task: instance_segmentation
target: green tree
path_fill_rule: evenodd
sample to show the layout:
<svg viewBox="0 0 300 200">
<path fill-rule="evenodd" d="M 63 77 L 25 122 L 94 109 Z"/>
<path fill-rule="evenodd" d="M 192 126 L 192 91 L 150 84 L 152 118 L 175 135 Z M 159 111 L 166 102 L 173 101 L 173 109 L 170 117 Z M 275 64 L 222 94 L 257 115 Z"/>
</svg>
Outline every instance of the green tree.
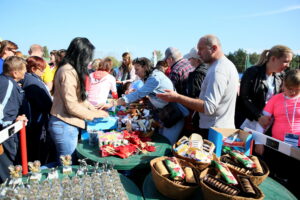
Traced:
<svg viewBox="0 0 300 200">
<path fill-rule="evenodd" d="M 163 59 L 163 55 L 160 50 L 156 50 L 157 57 L 157 61 L 159 61 Z"/>
<path fill-rule="evenodd" d="M 111 58 L 113 62 L 113 68 L 119 67 L 121 63 L 121 62 L 116 59 L 115 57 L 111 56 L 109 56 L 110 60 Z"/>
<path fill-rule="evenodd" d="M 230 52 L 227 56 L 229 60 L 231 60 L 235 65 L 238 71 L 239 72 L 243 72 L 245 69 L 245 63 L 247 54 L 245 50 L 241 49 L 239 49 L 233 53 Z"/>
<path fill-rule="evenodd" d="M 292 60 L 290 64 L 290 68 L 296 69 L 296 68 L 300 69 L 300 55 L 295 55 Z"/>
<path fill-rule="evenodd" d="M 47 46 L 44 46 L 43 49 L 44 55 L 43 53 L 44 58 L 49 58 L 50 56 L 49 57 L 49 52 Z"/>
<path fill-rule="evenodd" d="M 257 54 L 255 51 L 254 53 L 252 53 L 248 56 L 250 56 L 250 61 L 252 64 L 253 65 L 258 62 L 260 55 L 261 54 Z"/>
</svg>

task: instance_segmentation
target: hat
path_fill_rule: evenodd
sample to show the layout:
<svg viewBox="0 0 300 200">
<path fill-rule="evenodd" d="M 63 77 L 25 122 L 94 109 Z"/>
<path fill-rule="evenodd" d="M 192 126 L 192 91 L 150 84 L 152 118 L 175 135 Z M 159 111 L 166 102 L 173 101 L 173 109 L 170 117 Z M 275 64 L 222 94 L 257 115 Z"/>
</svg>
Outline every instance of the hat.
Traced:
<svg viewBox="0 0 300 200">
<path fill-rule="evenodd" d="M 172 47 L 168 47 L 165 52 L 165 56 L 163 60 L 165 61 L 168 57 L 172 56 L 174 58 L 181 58 L 182 56 L 181 52 L 176 48 Z"/>
<path fill-rule="evenodd" d="M 184 56 L 186 59 L 195 58 L 196 59 L 200 59 L 200 56 L 198 55 L 198 51 L 195 47 L 191 49 L 189 53 Z"/>
</svg>

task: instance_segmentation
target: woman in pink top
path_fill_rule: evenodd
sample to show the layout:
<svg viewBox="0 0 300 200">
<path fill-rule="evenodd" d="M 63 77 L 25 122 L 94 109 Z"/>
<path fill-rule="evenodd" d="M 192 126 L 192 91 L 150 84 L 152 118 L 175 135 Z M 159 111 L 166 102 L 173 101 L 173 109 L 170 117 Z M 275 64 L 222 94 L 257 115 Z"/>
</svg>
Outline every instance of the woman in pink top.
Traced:
<svg viewBox="0 0 300 200">
<path fill-rule="evenodd" d="M 90 103 L 97 107 L 102 107 L 106 105 L 106 103 L 108 96 L 111 90 L 113 98 L 118 98 L 117 96 L 116 81 L 115 77 L 110 74 L 110 72 L 112 68 L 112 60 L 109 58 L 105 58 L 101 64 L 99 66 L 98 70 L 90 74 L 90 86 L 88 92 L 88 99 Z"/>
</svg>

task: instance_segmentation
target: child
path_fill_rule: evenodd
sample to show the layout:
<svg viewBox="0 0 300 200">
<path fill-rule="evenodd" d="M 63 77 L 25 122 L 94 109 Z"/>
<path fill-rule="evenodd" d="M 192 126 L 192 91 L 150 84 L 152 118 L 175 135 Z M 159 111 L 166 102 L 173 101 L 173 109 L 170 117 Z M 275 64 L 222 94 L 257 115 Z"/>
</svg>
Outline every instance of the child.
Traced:
<svg viewBox="0 0 300 200">
<path fill-rule="evenodd" d="M 106 107 L 106 102 L 110 91 L 112 92 L 112 96 L 116 99 L 117 98 L 116 79 L 110 73 L 110 72 L 112 68 L 112 60 L 109 58 L 105 58 L 101 64 L 100 64 L 98 70 L 90 74 L 90 87 L 88 93 L 88 99 L 90 103 L 97 107 Z"/>
<path fill-rule="evenodd" d="M 19 117 L 21 107 L 23 104 L 24 96 L 23 91 L 17 82 L 23 79 L 26 71 L 26 61 L 22 58 L 15 56 L 11 56 L 6 59 L 3 66 L 3 74 L 0 75 L 0 101 L 1 105 L 0 114 L 0 130 L 12 124 L 16 120 L 21 120 L 27 122 L 25 115 L 20 115 Z M 4 150 L 0 156 L 0 183 L 4 182 L 9 176 L 8 166 L 17 164 L 17 155 L 19 144 L 18 136 L 19 135 L 15 134 L 1 144 Z"/>
<path fill-rule="evenodd" d="M 263 127 L 267 127 L 270 123 L 272 116 L 274 119 L 272 130 L 272 137 L 273 137 L 282 141 L 290 141 L 286 134 L 291 134 L 296 135 L 295 138 L 299 137 L 300 133 L 300 102 L 298 101 L 300 96 L 300 70 L 298 69 L 288 71 L 284 78 L 283 87 L 283 92 L 272 97 L 268 102 L 265 107 L 263 111 L 264 116 L 260 117 L 259 122 Z M 299 141 L 298 139 L 295 146 L 299 146 Z"/>
<path fill-rule="evenodd" d="M 270 123 L 272 118 L 274 118 L 272 129 L 272 137 L 277 139 L 291 144 L 295 146 L 299 146 L 300 128 L 300 100 L 299 102 L 300 94 L 300 69 L 294 69 L 287 72 L 283 80 L 283 92 L 272 97 L 268 102 L 265 107 L 263 111 L 263 116 L 259 118 L 259 122 L 263 127 L 267 127 Z M 275 178 L 284 179 L 287 184 L 292 185 L 293 180 L 298 181 L 295 177 L 299 177 L 299 171 L 295 168 L 300 165 L 298 161 L 275 151 L 271 151 L 266 149 L 266 151 L 264 154 L 264 158 L 270 162 L 269 166 L 274 173 Z M 255 145 L 255 152 L 262 155 L 264 151 L 264 145 Z"/>
</svg>

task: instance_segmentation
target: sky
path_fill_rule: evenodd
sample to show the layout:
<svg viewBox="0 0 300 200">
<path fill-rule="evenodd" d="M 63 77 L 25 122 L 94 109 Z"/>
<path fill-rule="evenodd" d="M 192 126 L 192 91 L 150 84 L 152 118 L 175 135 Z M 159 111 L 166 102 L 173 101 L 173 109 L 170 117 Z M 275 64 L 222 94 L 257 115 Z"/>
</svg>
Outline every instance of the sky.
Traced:
<svg viewBox="0 0 300 200">
<path fill-rule="evenodd" d="M 133 57 L 146 57 L 151 58 L 153 50 L 158 50 L 163 53 L 170 46 L 178 48 L 184 56 L 192 47 L 196 46 L 201 36 L 208 34 L 215 34 L 220 40 L 225 53 L 233 52 L 241 48 L 250 53 L 256 52 L 260 53 L 265 49 L 269 49 L 276 44 L 282 44 L 291 48 L 296 54 L 300 54 L 300 0 L 216 0 L 104 0 L 0 0 L 0 17 L 1 21 L 0 36 L 3 40 L 10 40 L 16 43 L 23 54 L 27 54 L 30 45 L 35 44 L 47 46 L 49 50 L 67 49 L 72 39 L 76 37 L 87 37 L 96 48 L 94 58 L 102 58 L 108 56 L 113 56 L 120 60 L 122 53 L 129 51 Z"/>
</svg>

